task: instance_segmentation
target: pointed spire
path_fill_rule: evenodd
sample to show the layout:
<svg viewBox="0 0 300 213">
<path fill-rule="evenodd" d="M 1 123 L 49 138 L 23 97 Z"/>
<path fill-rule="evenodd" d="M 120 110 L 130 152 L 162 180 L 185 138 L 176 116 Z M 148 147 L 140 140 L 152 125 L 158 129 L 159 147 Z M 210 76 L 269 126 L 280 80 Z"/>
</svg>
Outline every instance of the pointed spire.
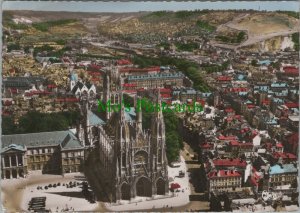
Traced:
<svg viewBox="0 0 300 213">
<path fill-rule="evenodd" d="M 126 121 L 125 120 L 125 108 L 123 102 L 123 93 L 122 90 L 119 94 L 119 103 L 121 107 L 120 108 L 120 122 Z"/>
<path fill-rule="evenodd" d="M 142 109 L 141 104 L 136 104 L 137 108 L 138 106 L 137 113 L 137 119 L 136 123 L 137 127 L 137 131 L 141 132 L 142 134 Z M 138 101 L 141 99 L 135 96 L 136 97 L 135 100 Z"/>
<path fill-rule="evenodd" d="M 158 109 L 160 110 L 156 109 L 156 116 L 157 118 L 161 118 L 162 116 L 162 108 L 161 99 L 160 88 L 158 88 L 157 101 L 156 105 L 158 105 L 156 106 L 160 108 Z"/>
</svg>

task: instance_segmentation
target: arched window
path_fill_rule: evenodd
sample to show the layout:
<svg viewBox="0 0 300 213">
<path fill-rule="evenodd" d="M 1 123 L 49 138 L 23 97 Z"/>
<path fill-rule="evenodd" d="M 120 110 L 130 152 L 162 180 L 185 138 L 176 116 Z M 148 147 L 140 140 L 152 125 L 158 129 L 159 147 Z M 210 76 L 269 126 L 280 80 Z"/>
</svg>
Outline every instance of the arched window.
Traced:
<svg viewBox="0 0 300 213">
<path fill-rule="evenodd" d="M 162 161 L 162 149 L 159 149 L 158 152 L 158 157 L 157 155 L 158 161 L 160 164 Z"/>
<path fill-rule="evenodd" d="M 122 167 L 126 167 L 127 166 L 126 159 L 126 153 L 122 153 Z"/>
</svg>

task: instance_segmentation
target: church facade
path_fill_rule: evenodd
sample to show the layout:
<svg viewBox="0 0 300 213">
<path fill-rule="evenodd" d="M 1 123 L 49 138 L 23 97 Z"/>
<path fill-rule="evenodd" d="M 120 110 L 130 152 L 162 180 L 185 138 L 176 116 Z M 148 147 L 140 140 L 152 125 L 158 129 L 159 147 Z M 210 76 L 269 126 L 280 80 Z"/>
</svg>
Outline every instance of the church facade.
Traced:
<svg viewBox="0 0 300 213">
<path fill-rule="evenodd" d="M 153 113 L 151 123 L 151 129 L 144 130 L 142 124 L 142 109 L 136 110 L 132 107 L 129 112 L 123 106 L 119 112 L 107 111 L 105 117 L 105 124 L 91 127 L 86 130 L 88 136 L 85 138 L 93 138 L 93 143 L 89 142 L 94 148 L 94 155 L 89 158 L 89 164 L 93 165 L 92 169 L 98 183 L 105 192 L 111 202 L 119 200 L 129 200 L 137 196 L 150 197 L 157 195 L 167 195 L 169 188 L 167 165 L 168 165 L 166 154 L 165 135 L 165 126 L 162 111 Z M 109 76 L 105 80 L 105 84 L 102 102 L 106 103 L 113 96 L 115 105 L 120 103 L 123 97 L 122 93 L 110 92 L 109 81 Z M 161 99 L 158 95 L 156 102 L 161 106 Z"/>
</svg>

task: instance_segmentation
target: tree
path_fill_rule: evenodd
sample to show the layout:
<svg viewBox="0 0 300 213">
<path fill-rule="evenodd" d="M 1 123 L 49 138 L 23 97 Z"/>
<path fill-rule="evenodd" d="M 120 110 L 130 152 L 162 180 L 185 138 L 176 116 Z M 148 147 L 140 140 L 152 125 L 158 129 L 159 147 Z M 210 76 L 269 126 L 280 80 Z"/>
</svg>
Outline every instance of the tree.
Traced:
<svg viewBox="0 0 300 213">
<path fill-rule="evenodd" d="M 16 128 L 22 133 L 47 132 L 45 131 L 57 131 L 66 130 L 70 128 L 68 127 L 75 125 L 77 120 L 79 119 L 79 113 L 75 111 L 70 112 L 48 113 L 42 113 L 34 111 L 29 112 L 20 118 L 18 127 Z"/>
<path fill-rule="evenodd" d="M 239 43 L 244 40 L 244 38 L 246 34 L 246 33 L 242 31 L 238 33 L 237 38 L 237 43 Z"/>
<path fill-rule="evenodd" d="M 168 162 L 172 162 L 177 160 L 179 155 L 180 148 L 179 145 L 179 141 L 176 132 L 167 132 L 166 137 L 166 152 L 168 160 Z"/>
<path fill-rule="evenodd" d="M 5 135 L 14 134 L 18 131 L 15 130 L 17 130 L 17 126 L 15 124 L 13 120 L 13 117 L 9 116 L 2 116 L 2 134 Z"/>
<path fill-rule="evenodd" d="M 231 211 L 232 211 L 231 204 L 231 202 L 229 198 L 227 193 L 225 193 L 223 194 L 224 202 L 224 211 L 228 212 Z"/>
<path fill-rule="evenodd" d="M 292 40 L 294 43 L 294 47 L 295 51 L 299 51 L 299 33 L 296 33 L 292 34 Z"/>
<path fill-rule="evenodd" d="M 253 59 L 251 62 L 251 65 L 256 67 L 258 63 L 257 60 Z"/>
<path fill-rule="evenodd" d="M 275 69 L 279 70 L 280 68 L 280 62 L 278 61 L 276 62 L 271 62 L 271 64 L 270 65 Z"/>
<path fill-rule="evenodd" d="M 214 193 L 211 193 L 210 204 L 210 210 L 213 212 L 218 212 L 222 211 L 222 208 L 220 200 Z"/>
<path fill-rule="evenodd" d="M 291 188 L 297 188 L 298 186 L 297 179 L 296 180 L 295 178 L 291 184 Z"/>
<path fill-rule="evenodd" d="M 9 52 L 13 50 L 20 50 L 21 48 L 19 43 L 10 43 L 12 44 L 8 44 L 7 47 L 7 51 Z"/>
</svg>

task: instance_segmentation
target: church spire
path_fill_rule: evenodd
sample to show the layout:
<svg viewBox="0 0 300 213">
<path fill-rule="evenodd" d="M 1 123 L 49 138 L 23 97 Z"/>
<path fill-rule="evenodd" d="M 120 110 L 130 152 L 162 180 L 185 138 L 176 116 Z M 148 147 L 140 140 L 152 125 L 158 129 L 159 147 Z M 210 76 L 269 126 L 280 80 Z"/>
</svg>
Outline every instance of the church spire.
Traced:
<svg viewBox="0 0 300 213">
<path fill-rule="evenodd" d="M 110 78 L 108 73 L 107 70 L 105 74 L 104 89 L 104 104 L 105 104 L 109 101 L 110 101 L 111 94 L 110 91 Z M 108 110 L 106 112 L 106 119 L 109 120 L 111 116 L 111 112 L 112 111 Z"/>
<path fill-rule="evenodd" d="M 137 108 L 137 116 L 136 125 L 137 133 L 140 132 L 142 132 L 142 109 L 141 104 L 136 104 Z M 137 98 L 137 102 L 141 101 L 141 99 L 139 98 Z"/>
<path fill-rule="evenodd" d="M 162 118 L 162 105 L 161 96 L 160 89 L 158 89 L 157 100 L 156 105 L 158 109 L 156 109 L 156 118 L 158 119 Z"/>
<path fill-rule="evenodd" d="M 123 93 L 122 90 L 119 94 L 119 103 L 121 107 L 120 108 L 120 121 L 121 123 L 125 121 L 125 109 L 123 101 Z"/>
</svg>

